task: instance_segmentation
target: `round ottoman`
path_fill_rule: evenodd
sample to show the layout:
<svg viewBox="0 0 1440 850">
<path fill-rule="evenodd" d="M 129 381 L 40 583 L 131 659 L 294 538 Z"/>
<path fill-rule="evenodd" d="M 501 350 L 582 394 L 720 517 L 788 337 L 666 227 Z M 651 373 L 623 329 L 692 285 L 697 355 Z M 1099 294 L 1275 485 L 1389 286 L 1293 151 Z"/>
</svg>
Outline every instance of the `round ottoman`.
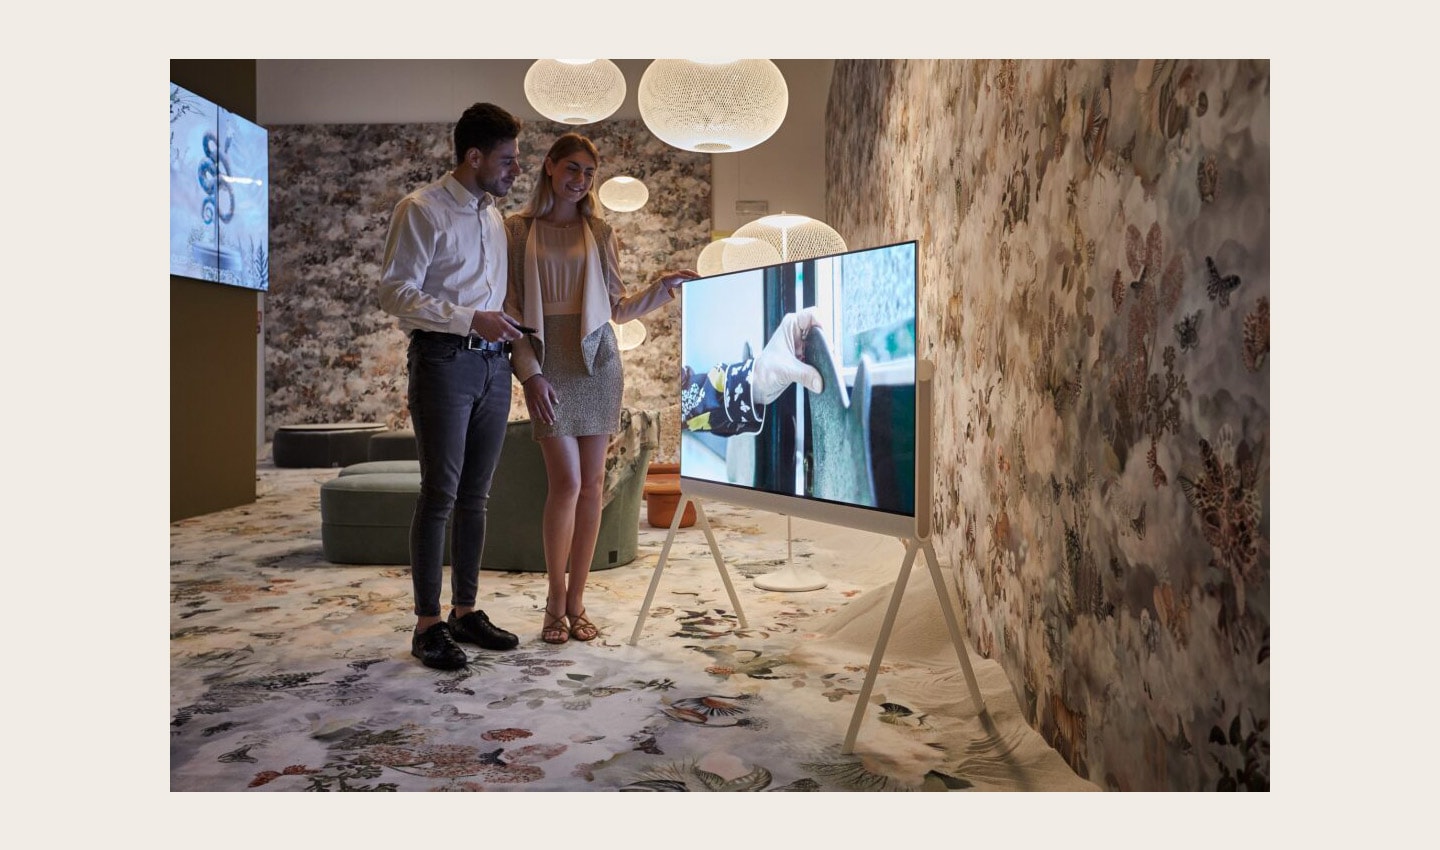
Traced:
<svg viewBox="0 0 1440 850">
<path fill-rule="evenodd" d="M 368 443 L 372 436 L 386 429 L 384 423 L 343 422 L 287 425 L 278 427 L 273 437 L 272 455 L 275 466 L 285 468 L 345 466 L 368 460 Z"/>
<path fill-rule="evenodd" d="M 322 484 L 320 493 L 322 549 L 327 560 L 339 564 L 409 564 L 409 530 L 419 492 L 420 476 L 417 472 L 375 472 L 363 474 L 342 474 Z M 445 563 L 449 563 L 449 541 L 447 532 Z"/>
<path fill-rule="evenodd" d="M 367 458 L 371 461 L 402 460 L 414 460 L 418 458 L 418 449 L 414 430 L 390 430 L 375 434 L 370 438 L 367 449 Z"/>
<path fill-rule="evenodd" d="M 412 473 L 418 475 L 420 470 L 418 460 L 380 460 L 378 461 L 368 461 L 350 465 L 342 468 L 338 474 L 342 476 L 383 473 Z"/>
</svg>

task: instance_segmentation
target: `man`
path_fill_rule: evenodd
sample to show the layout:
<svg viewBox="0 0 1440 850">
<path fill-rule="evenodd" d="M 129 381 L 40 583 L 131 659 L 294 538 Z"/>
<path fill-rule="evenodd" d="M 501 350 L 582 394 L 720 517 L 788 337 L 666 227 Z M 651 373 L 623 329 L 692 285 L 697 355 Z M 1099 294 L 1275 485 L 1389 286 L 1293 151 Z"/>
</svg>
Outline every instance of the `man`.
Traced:
<svg viewBox="0 0 1440 850">
<path fill-rule="evenodd" d="M 427 666 L 448 671 L 463 668 L 469 660 L 457 640 L 494 650 L 514 649 L 519 638 L 491 623 L 483 611 L 475 608 L 489 490 L 505 433 L 511 398 L 508 346 L 523 333 L 502 311 L 507 279 L 506 237 L 497 199 L 505 196 L 520 173 L 516 141 L 522 122 L 496 105 L 481 102 L 465 110 L 454 128 L 455 168 L 437 181 L 410 193 L 395 206 L 381 267 L 380 304 L 410 336 L 408 352 L 408 403 L 417 441 L 422 483 L 410 531 L 410 555 L 417 621 L 410 651 Z M 452 527 L 451 615 L 442 621 L 440 602 L 447 523 Z"/>
</svg>

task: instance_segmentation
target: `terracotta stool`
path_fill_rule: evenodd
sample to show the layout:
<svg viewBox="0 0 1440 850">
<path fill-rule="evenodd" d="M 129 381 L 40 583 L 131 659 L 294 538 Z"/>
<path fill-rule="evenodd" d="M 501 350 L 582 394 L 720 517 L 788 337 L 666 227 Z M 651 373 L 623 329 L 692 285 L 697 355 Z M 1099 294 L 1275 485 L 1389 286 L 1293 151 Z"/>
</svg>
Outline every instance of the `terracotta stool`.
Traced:
<svg viewBox="0 0 1440 850">
<path fill-rule="evenodd" d="M 680 501 L 679 465 L 672 463 L 651 463 L 647 474 L 643 492 L 646 502 L 646 519 L 649 526 L 669 529 Z M 693 503 L 689 503 L 681 519 L 679 527 L 691 527 L 697 519 Z"/>
</svg>

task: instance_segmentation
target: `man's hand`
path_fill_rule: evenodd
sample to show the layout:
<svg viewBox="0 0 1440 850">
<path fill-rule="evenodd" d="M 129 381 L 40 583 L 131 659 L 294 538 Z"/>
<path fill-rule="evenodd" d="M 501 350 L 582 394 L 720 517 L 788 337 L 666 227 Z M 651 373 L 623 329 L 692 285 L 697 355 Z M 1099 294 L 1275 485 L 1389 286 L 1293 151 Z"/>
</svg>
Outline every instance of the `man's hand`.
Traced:
<svg viewBox="0 0 1440 850">
<path fill-rule="evenodd" d="M 471 323 L 471 331 L 487 342 L 510 342 L 520 338 L 523 334 L 516 323 L 508 315 L 501 311 L 476 311 Z"/>
<path fill-rule="evenodd" d="M 823 392 L 823 380 L 815 368 L 802 362 L 805 338 L 812 329 L 821 327 L 815 307 L 786 315 L 760 354 L 755 357 L 752 373 L 752 397 L 757 403 L 769 404 L 779 397 L 791 383 L 799 383 L 813 393 Z"/>
</svg>

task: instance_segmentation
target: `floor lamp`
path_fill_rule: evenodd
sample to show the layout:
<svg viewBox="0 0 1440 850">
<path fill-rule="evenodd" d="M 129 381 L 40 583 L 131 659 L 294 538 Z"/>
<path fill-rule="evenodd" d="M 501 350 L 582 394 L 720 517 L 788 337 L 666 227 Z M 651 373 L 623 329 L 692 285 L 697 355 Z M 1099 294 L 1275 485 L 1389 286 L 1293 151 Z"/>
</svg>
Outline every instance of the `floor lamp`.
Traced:
<svg viewBox="0 0 1440 850">
<path fill-rule="evenodd" d="M 845 252 L 848 248 L 839 234 L 823 222 L 801 215 L 781 213 L 764 217 L 743 225 L 732 234 L 732 240 L 757 239 L 771 246 L 782 262 L 795 261 Z M 763 590 L 786 592 L 800 592 L 822 589 L 829 580 L 809 565 L 797 565 L 792 558 L 791 518 L 787 515 L 787 559 L 784 567 L 754 579 L 754 586 Z M 729 262 L 734 254 L 727 250 L 724 259 Z"/>
</svg>

